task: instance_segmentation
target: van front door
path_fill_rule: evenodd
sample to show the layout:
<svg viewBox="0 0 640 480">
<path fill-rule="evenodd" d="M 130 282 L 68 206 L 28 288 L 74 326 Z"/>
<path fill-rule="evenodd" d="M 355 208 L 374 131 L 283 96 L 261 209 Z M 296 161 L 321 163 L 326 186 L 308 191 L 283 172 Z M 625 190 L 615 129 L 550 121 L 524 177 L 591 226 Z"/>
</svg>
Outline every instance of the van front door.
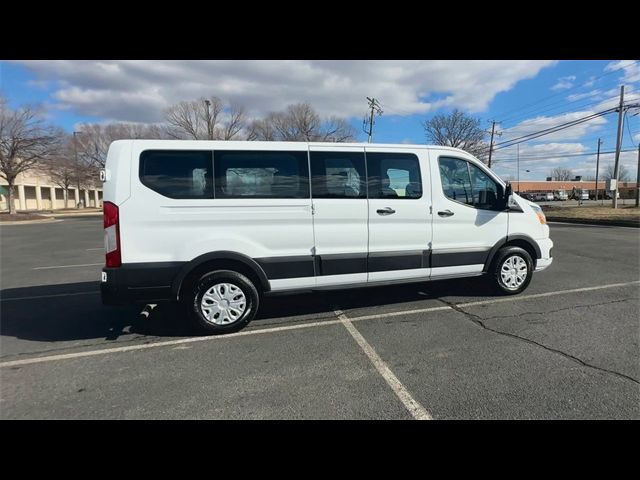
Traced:
<svg viewBox="0 0 640 480">
<path fill-rule="evenodd" d="M 416 278 L 428 279 L 430 271 L 429 266 L 429 244 L 431 240 L 431 216 L 429 212 L 430 198 L 428 158 L 425 150 L 419 151 L 408 149 L 404 152 L 398 150 L 390 151 L 382 147 L 366 147 L 369 206 L 369 236 L 368 283 Z"/>
<path fill-rule="evenodd" d="M 363 283 L 367 280 L 368 217 L 366 189 L 366 168 L 365 166 L 364 147 L 310 146 L 310 161 L 312 180 L 313 224 L 315 249 L 314 261 L 317 286 Z"/>
<path fill-rule="evenodd" d="M 481 273 L 490 250 L 498 241 L 507 236 L 508 224 L 508 212 L 499 209 L 499 199 L 502 195 L 502 186 L 485 171 L 461 155 L 446 151 L 430 150 L 433 185 L 433 240 L 432 244 L 431 273 L 432 278 Z"/>
</svg>

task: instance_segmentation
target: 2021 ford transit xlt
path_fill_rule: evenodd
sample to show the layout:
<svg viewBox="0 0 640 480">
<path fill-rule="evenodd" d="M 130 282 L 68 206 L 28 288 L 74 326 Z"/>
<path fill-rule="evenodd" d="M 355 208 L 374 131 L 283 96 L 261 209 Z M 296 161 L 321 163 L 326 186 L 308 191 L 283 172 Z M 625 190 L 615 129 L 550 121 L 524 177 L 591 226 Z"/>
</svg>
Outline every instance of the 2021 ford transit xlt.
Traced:
<svg viewBox="0 0 640 480">
<path fill-rule="evenodd" d="M 102 274 L 102 298 L 105 305 L 138 302 L 184 301 L 195 320 L 204 328 L 217 334 L 239 330 L 256 315 L 262 295 L 278 292 L 375 285 L 484 275 L 503 294 L 516 294 L 527 288 L 533 273 L 552 264 L 550 232 L 541 208 L 513 193 L 510 187 L 478 160 L 462 150 L 439 146 L 272 142 L 121 140 L 111 143 L 104 173 L 104 221 L 106 264 Z"/>
</svg>

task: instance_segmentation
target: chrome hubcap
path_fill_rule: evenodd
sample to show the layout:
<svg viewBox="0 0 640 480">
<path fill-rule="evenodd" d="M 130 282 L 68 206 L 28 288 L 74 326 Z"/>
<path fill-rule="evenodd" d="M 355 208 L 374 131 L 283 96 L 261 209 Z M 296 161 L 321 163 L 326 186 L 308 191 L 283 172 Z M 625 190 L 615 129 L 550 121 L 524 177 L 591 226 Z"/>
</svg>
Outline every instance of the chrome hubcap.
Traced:
<svg viewBox="0 0 640 480">
<path fill-rule="evenodd" d="M 246 309 L 246 298 L 244 293 L 240 288 L 233 284 L 227 283 L 220 283 L 213 286 L 205 292 L 202 298 L 200 307 L 203 314 L 206 319 L 211 322 L 218 325 L 229 324 L 234 322 L 241 318 Z"/>
<path fill-rule="evenodd" d="M 509 290 L 517 290 L 523 283 L 526 279 L 528 271 L 526 262 L 522 257 L 515 255 L 509 257 L 503 262 L 500 273 L 503 285 Z"/>
</svg>

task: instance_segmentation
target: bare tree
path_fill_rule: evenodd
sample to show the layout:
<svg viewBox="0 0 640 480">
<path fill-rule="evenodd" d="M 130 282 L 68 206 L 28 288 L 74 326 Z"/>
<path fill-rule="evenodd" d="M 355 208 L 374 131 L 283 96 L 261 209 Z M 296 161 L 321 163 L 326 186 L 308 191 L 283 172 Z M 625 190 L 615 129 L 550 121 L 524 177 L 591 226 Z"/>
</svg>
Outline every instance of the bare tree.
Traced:
<svg viewBox="0 0 640 480">
<path fill-rule="evenodd" d="M 266 119 L 257 119 L 252 122 L 251 123 L 248 130 L 247 139 L 252 141 L 256 140 L 271 141 L 276 141 L 276 132 L 274 126 L 274 118 L 275 114 L 271 113 Z"/>
<path fill-rule="evenodd" d="M 565 168 L 559 167 L 555 167 L 557 168 L 552 169 L 549 175 L 555 180 L 560 181 L 567 181 L 571 180 L 574 176 L 572 170 Z"/>
<path fill-rule="evenodd" d="M 428 120 L 425 120 L 422 124 L 429 142 L 438 145 L 449 146 L 462 149 L 483 160 L 488 151 L 488 147 L 484 140 L 486 133 L 481 127 L 481 120 L 467 115 L 459 110 L 455 109 L 449 114 L 439 114 Z"/>
<path fill-rule="evenodd" d="M 59 145 L 61 134 L 60 130 L 46 124 L 39 109 L 31 106 L 24 106 L 14 110 L 10 109 L 5 98 L 0 96 L 0 176 L 8 182 L 8 199 L 10 215 L 16 213 L 14 201 L 14 187 L 16 178 L 19 174 L 24 173 L 34 168 L 47 157 L 55 153 Z"/>
<path fill-rule="evenodd" d="M 165 130 L 157 125 L 134 124 L 128 123 L 113 123 L 109 124 L 84 124 L 80 126 L 76 139 L 76 146 L 78 154 L 82 162 L 86 165 L 92 165 L 98 168 L 104 167 L 106 160 L 109 147 L 112 142 L 121 139 L 147 139 L 168 138 L 169 136 Z"/>
<path fill-rule="evenodd" d="M 217 97 L 206 98 L 202 97 L 193 101 L 184 101 L 170 107 L 165 114 L 165 119 L 167 123 L 167 132 L 172 138 L 202 140 L 231 140 L 239 137 L 246 128 L 246 116 L 244 107 L 238 104 L 225 105 L 223 101 Z"/>
<path fill-rule="evenodd" d="M 272 112 L 264 119 L 254 121 L 251 125 L 247 139 L 252 140 L 262 140 L 271 141 L 275 140 L 288 141 L 346 142 L 355 140 L 355 129 L 344 119 L 333 117 L 322 119 L 309 103 L 299 103 L 288 106 L 283 112 Z"/>
<path fill-rule="evenodd" d="M 625 182 L 630 180 L 631 176 L 629 170 L 621 163 L 619 163 L 618 180 L 620 182 Z M 609 164 L 604 174 L 605 181 L 610 180 L 614 177 L 614 164 Z"/>
<path fill-rule="evenodd" d="M 230 140 L 237 136 L 240 132 L 246 128 L 246 119 L 245 110 L 243 106 L 236 104 L 232 104 L 229 109 L 228 118 L 222 128 L 222 140 Z"/>
<path fill-rule="evenodd" d="M 68 208 L 69 189 L 72 185 L 77 186 L 78 192 L 82 185 L 87 186 L 97 177 L 96 166 L 80 161 L 76 162 L 74 140 L 72 136 L 68 135 L 62 143 L 61 147 L 56 154 L 51 157 L 45 166 L 45 170 L 52 182 L 63 190 L 65 208 Z"/>
</svg>

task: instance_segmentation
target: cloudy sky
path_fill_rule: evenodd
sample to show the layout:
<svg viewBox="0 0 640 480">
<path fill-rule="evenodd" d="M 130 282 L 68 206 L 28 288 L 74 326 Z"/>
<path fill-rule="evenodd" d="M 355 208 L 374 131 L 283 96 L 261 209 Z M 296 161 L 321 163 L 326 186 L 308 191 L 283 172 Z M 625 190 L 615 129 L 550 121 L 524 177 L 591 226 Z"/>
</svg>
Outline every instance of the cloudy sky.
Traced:
<svg viewBox="0 0 640 480">
<path fill-rule="evenodd" d="M 640 62 L 632 60 L 588 61 L 251 61 L 128 61 L 0 61 L 0 89 L 14 107 L 27 103 L 42 103 L 51 120 L 70 131 L 80 122 L 161 122 L 163 109 L 178 101 L 213 95 L 245 105 L 250 115 L 259 116 L 298 101 L 309 101 L 321 114 L 347 117 L 360 133 L 369 95 L 378 98 L 385 113 L 376 120 L 374 142 L 389 143 L 426 143 L 420 121 L 457 107 L 481 119 L 488 130 L 492 119 L 500 121 L 498 142 L 574 120 L 610 107 L 616 103 L 620 85 L 624 83 L 629 101 L 640 102 Z M 520 145 L 520 179 L 542 179 L 556 166 L 571 168 L 576 174 L 591 175 L 595 173 L 595 155 L 576 156 L 595 151 L 598 137 L 603 139 L 605 152 L 615 148 L 616 116 L 611 114 Z M 495 150 L 496 171 L 504 177 L 516 178 L 516 147 Z M 628 116 L 623 147 L 630 150 L 640 142 L 640 118 Z M 635 173 L 636 152 L 623 153 L 623 163 Z M 604 167 L 612 161 L 613 155 L 604 155 L 601 160 Z M 362 132 L 359 140 L 367 139 Z"/>
</svg>

